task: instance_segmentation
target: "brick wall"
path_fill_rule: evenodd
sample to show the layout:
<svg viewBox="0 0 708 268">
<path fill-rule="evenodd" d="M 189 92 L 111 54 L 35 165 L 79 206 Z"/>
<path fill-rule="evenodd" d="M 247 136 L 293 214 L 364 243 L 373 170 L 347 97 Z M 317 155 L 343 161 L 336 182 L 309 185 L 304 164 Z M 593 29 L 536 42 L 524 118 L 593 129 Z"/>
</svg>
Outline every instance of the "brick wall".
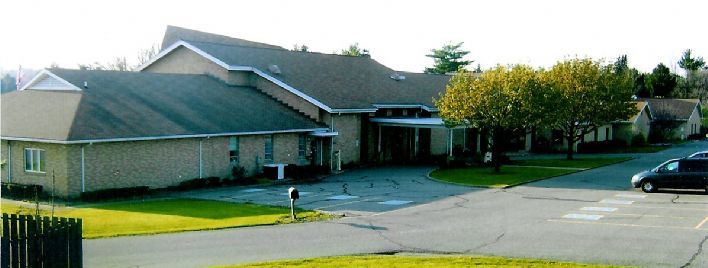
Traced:
<svg viewBox="0 0 708 268">
<path fill-rule="evenodd" d="M 342 164 L 353 163 L 359 163 L 360 159 L 361 118 L 361 114 L 335 114 L 323 113 L 322 122 L 326 124 L 335 131 L 339 133 L 338 136 L 334 137 L 334 151 L 339 150 Z"/>
<path fill-rule="evenodd" d="M 69 194 L 68 183 L 69 174 L 68 173 L 68 165 L 67 156 L 72 150 L 71 146 L 67 145 L 16 141 L 4 141 L 0 144 L 2 147 L 2 159 L 6 161 L 2 166 L 1 171 L 1 177 L 3 182 L 8 182 L 8 168 L 11 168 L 11 182 L 23 184 L 33 184 L 42 185 L 45 191 L 51 192 L 52 188 L 52 174 L 54 174 L 54 191 L 57 196 L 66 196 Z M 25 171 L 25 165 L 24 148 L 33 148 L 45 150 L 45 173 L 38 173 L 29 171 Z M 7 159 L 8 148 L 7 146 L 8 142 L 10 145 L 11 159 Z"/>
<path fill-rule="evenodd" d="M 431 131 L 431 138 L 430 149 L 431 155 L 443 155 L 447 153 L 448 141 L 448 130 L 443 128 L 432 128 Z"/>
</svg>

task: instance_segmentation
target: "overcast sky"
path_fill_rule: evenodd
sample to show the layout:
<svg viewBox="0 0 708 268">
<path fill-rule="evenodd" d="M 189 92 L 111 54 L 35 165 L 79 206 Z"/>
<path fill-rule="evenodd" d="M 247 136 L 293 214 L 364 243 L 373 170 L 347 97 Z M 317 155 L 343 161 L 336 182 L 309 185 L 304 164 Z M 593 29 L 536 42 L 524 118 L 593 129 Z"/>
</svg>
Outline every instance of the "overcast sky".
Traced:
<svg viewBox="0 0 708 268">
<path fill-rule="evenodd" d="M 173 25 L 292 48 L 294 44 L 306 44 L 313 51 L 331 53 L 356 42 L 370 51 L 374 59 L 396 70 L 420 72 L 433 61 L 425 56 L 430 50 L 451 42 L 464 42 L 464 49 L 471 51 L 467 58 L 487 68 L 497 64 L 523 63 L 538 67 L 549 67 L 558 60 L 569 57 L 589 57 L 611 61 L 621 54 L 627 54 L 630 65 L 647 72 L 661 62 L 682 74 L 676 63 L 684 49 L 691 48 L 698 55 L 708 58 L 708 1 L 628 1 L 611 0 L 569 1 L 441 1 L 355 1 L 272 1 L 268 0 L 234 1 L 149 1 L 145 0 L 97 1 L 54 1 L 23 0 L 2 2 L 0 16 L 2 32 L 0 42 L 0 67 L 6 71 L 17 69 L 20 64 L 25 68 L 44 68 L 53 63 L 65 68 L 76 68 L 79 63 L 105 62 L 120 56 L 126 56 L 129 62 L 135 60 L 139 51 L 161 41 L 166 25 Z"/>
</svg>

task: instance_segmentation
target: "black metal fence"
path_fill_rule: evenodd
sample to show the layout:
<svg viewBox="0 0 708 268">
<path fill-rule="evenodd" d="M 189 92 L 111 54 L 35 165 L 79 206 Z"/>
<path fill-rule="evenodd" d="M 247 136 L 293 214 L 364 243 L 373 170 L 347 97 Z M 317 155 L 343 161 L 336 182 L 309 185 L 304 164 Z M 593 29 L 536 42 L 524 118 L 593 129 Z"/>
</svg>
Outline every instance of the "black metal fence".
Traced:
<svg viewBox="0 0 708 268">
<path fill-rule="evenodd" d="M 32 216 L 28 215 L 9 214 L 2 213 L 2 238 L 0 268 L 46 267 L 82 267 L 82 219 Z"/>
</svg>

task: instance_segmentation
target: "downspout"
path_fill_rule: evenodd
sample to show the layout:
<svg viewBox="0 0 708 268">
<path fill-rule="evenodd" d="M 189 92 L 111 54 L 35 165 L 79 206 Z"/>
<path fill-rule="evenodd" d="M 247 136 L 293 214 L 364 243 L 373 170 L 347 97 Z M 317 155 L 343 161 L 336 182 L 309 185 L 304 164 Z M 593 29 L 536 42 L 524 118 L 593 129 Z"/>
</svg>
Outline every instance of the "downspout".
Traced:
<svg viewBox="0 0 708 268">
<path fill-rule="evenodd" d="M 449 156 L 452 156 L 453 154 L 452 150 L 453 144 L 453 131 L 452 129 L 448 129 L 449 133 L 448 138 L 449 142 L 449 146 L 448 148 L 449 152 Z"/>
<path fill-rule="evenodd" d="M 11 141 L 8 140 L 7 143 L 8 158 L 7 161 L 8 182 L 12 182 L 12 175 L 11 171 L 12 167 L 12 162 L 11 145 Z"/>
<path fill-rule="evenodd" d="M 82 145 L 81 148 L 81 190 L 82 193 L 85 192 L 85 153 L 84 148 L 86 147 Z"/>
<path fill-rule="evenodd" d="M 199 178 L 201 178 L 203 177 L 202 162 L 202 141 L 200 138 L 199 143 L 198 152 L 199 160 L 198 158 L 199 162 L 198 160 L 199 168 L 198 166 L 199 172 Z"/>
</svg>

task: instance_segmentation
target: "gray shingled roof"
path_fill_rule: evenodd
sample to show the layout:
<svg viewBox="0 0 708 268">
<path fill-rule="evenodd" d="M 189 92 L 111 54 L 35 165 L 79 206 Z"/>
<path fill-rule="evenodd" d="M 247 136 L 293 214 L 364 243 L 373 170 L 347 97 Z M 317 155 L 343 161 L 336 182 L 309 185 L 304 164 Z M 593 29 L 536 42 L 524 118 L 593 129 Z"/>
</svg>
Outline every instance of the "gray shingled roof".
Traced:
<svg viewBox="0 0 708 268">
<path fill-rule="evenodd" d="M 434 107 L 432 99 L 444 91 L 451 76 L 416 73 L 397 72 L 368 57 L 357 57 L 328 54 L 228 45 L 207 42 L 187 41 L 192 45 L 231 66 L 254 67 L 269 74 L 277 79 L 334 109 L 360 109 L 373 108 L 372 104 L 416 104 Z M 393 73 L 399 73 L 406 76 L 405 80 L 397 81 L 390 78 Z M 269 65 L 277 65 L 282 73 L 276 74 L 269 71 Z"/>
<path fill-rule="evenodd" d="M 641 101 L 645 101 L 647 102 L 652 113 L 652 118 L 655 120 L 688 120 L 696 107 L 701 102 L 697 99 L 641 99 Z"/>
<path fill-rule="evenodd" d="M 106 71 L 90 71 L 51 69 L 51 72 L 82 89 L 85 81 L 89 86 L 81 91 L 55 91 L 27 90 L 3 94 L 1 115 L 2 125 L 1 134 L 5 137 L 44 139 L 65 141 L 168 136 L 291 130 L 323 128 L 323 126 L 253 88 L 228 86 L 220 81 L 205 75 L 166 74 Z"/>
<path fill-rule="evenodd" d="M 174 43 L 180 40 L 190 41 L 189 40 L 224 44 L 256 47 L 278 49 L 285 49 L 279 46 L 262 43 L 220 35 L 209 33 L 168 25 L 164 35 L 161 48 L 165 49 Z"/>
</svg>

